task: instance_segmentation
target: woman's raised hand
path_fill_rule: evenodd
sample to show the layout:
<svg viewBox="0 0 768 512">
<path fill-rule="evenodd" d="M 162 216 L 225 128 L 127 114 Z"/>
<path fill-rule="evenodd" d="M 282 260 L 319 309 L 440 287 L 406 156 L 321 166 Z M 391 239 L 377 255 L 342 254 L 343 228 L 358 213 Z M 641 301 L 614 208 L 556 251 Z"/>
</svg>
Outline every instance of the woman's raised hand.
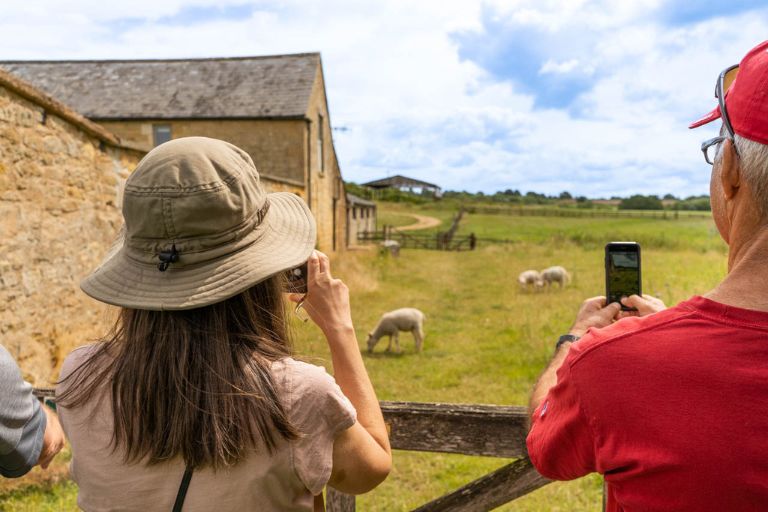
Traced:
<svg viewBox="0 0 768 512">
<path fill-rule="evenodd" d="M 353 330 L 348 287 L 339 279 L 332 278 L 329 257 L 320 251 L 314 251 L 308 261 L 307 287 L 308 291 L 305 297 L 300 294 L 291 294 L 290 300 L 298 303 L 304 297 L 303 306 L 311 319 L 327 335 L 335 331 Z"/>
</svg>

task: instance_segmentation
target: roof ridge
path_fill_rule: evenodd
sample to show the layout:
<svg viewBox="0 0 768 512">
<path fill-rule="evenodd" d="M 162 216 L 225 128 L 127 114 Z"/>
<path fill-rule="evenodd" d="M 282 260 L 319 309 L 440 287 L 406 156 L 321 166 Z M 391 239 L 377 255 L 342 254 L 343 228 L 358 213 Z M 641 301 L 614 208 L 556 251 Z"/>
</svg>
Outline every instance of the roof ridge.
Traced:
<svg viewBox="0 0 768 512">
<path fill-rule="evenodd" d="M 140 63 L 169 62 L 190 62 L 213 61 L 231 61 L 254 60 L 260 60 L 274 58 L 307 57 L 320 57 L 321 53 L 319 52 L 306 52 L 290 54 L 278 54 L 272 55 L 250 56 L 218 57 L 184 58 L 162 59 L 107 59 L 105 60 L 93 59 L 49 60 L 0 60 L 0 64 L 55 64 L 59 63 L 63 64 L 82 63 Z"/>
</svg>

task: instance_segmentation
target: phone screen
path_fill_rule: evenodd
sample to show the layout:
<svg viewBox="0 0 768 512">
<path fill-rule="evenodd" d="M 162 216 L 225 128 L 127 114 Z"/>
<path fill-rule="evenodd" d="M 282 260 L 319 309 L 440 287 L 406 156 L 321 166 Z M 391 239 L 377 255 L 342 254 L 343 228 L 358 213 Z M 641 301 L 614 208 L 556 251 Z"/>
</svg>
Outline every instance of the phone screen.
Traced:
<svg viewBox="0 0 768 512">
<path fill-rule="evenodd" d="M 606 246 L 606 295 L 609 303 L 620 301 L 621 297 L 636 294 L 641 295 L 640 250 L 640 246 L 635 243 L 611 243 Z M 630 309 L 622 307 L 622 309 Z"/>
</svg>

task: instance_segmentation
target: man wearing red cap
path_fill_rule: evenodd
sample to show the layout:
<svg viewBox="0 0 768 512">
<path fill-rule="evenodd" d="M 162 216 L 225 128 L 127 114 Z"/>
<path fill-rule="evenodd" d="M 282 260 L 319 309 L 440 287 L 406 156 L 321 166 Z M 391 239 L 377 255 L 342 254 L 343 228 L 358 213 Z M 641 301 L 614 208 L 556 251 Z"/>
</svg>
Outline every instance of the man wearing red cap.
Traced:
<svg viewBox="0 0 768 512">
<path fill-rule="evenodd" d="M 723 71 L 716 82 L 717 108 L 691 127 L 722 119 L 721 135 L 702 144 L 705 160 L 712 165 L 711 188 L 712 213 L 718 230 L 729 247 L 728 275 L 714 290 L 668 309 L 650 298 L 631 297 L 624 303 L 637 307 L 640 315 L 613 322 L 619 315 L 619 304 L 606 305 L 604 296 L 585 301 L 570 334 L 559 342 L 554 358 L 536 385 L 531 399 L 532 425 L 527 440 L 530 459 L 543 476 L 566 481 L 595 471 L 606 475 L 608 511 L 729 511 L 768 510 L 768 40 L 750 51 L 739 64 Z"/>
</svg>

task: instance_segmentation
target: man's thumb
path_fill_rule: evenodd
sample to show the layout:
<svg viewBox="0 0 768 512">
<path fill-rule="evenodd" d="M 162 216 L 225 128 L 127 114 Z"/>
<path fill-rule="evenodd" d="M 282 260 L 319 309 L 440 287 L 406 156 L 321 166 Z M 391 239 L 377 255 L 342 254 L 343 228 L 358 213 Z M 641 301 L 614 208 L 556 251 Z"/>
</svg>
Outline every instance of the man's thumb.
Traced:
<svg viewBox="0 0 768 512">
<path fill-rule="evenodd" d="M 609 314 L 611 318 L 613 317 L 621 311 L 621 305 L 617 302 L 613 302 L 609 304 L 608 304 L 605 309 L 608 314 Z"/>
</svg>

